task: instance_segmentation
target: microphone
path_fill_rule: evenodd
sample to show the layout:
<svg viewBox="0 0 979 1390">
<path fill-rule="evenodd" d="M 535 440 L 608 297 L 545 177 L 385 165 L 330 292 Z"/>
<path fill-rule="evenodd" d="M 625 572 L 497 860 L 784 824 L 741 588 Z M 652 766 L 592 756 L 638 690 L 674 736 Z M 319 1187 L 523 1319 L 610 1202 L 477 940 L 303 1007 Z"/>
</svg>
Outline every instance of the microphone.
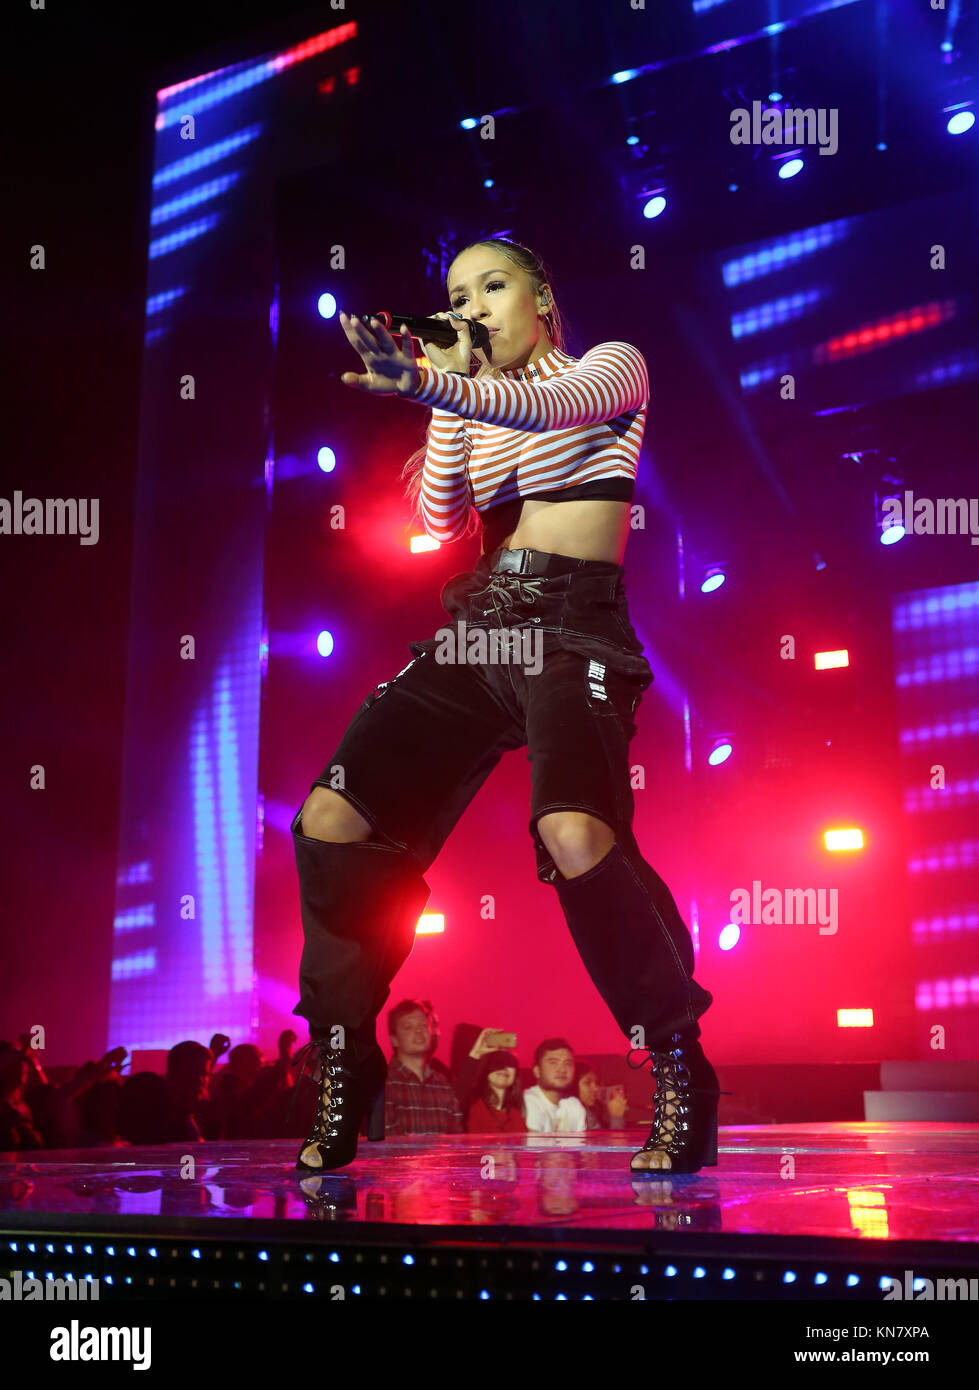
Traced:
<svg viewBox="0 0 979 1390">
<path fill-rule="evenodd" d="M 399 315 L 383 311 L 370 316 L 361 316 L 361 321 L 368 326 L 371 317 L 377 318 L 392 334 L 400 331 L 400 325 L 404 323 L 412 337 L 427 341 L 444 348 L 452 347 L 457 340 L 454 324 L 442 319 L 405 314 Z M 473 346 L 482 349 L 489 343 L 489 334 L 485 326 L 470 319 L 463 319 L 469 326 Z"/>
</svg>

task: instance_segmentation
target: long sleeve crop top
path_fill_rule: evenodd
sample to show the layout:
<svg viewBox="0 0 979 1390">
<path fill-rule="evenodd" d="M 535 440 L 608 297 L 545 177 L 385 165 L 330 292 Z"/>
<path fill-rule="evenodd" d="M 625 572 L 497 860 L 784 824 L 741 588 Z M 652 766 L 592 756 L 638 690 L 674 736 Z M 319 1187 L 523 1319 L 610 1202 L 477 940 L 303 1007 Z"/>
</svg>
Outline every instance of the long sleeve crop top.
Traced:
<svg viewBox="0 0 979 1390">
<path fill-rule="evenodd" d="M 629 343 L 614 341 L 598 344 L 578 360 L 555 346 L 528 367 L 503 370 L 501 378 L 469 378 L 419 366 L 420 385 L 412 400 L 432 407 L 429 443 L 422 471 L 419 507 L 427 534 L 443 542 L 459 538 L 465 531 L 471 501 L 482 517 L 506 503 L 520 504 L 526 498 L 556 501 L 582 497 L 632 500 L 649 396 L 648 374 L 642 354 Z"/>
</svg>

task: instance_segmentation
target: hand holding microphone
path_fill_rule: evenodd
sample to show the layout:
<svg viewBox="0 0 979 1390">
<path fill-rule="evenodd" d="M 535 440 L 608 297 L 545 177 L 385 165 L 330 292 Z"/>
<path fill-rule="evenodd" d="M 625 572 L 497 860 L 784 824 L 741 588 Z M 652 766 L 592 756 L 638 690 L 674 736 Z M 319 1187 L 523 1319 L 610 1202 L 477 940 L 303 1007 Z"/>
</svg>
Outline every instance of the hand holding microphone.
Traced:
<svg viewBox="0 0 979 1390">
<path fill-rule="evenodd" d="M 473 351 L 472 337 L 468 321 L 457 314 L 443 311 L 429 316 L 450 322 L 456 331 L 456 342 L 452 347 L 444 348 L 434 343 L 421 339 L 423 349 L 432 366 L 439 370 L 461 372 L 468 376 L 470 361 Z"/>
</svg>

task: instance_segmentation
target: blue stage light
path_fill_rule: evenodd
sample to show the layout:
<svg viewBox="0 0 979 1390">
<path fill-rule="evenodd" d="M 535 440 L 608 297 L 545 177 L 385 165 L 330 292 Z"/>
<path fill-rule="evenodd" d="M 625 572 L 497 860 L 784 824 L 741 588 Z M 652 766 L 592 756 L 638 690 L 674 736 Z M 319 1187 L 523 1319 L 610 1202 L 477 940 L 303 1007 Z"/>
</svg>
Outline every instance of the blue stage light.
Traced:
<svg viewBox="0 0 979 1390">
<path fill-rule="evenodd" d="M 712 766 L 717 766 L 723 763 L 730 757 L 733 750 L 732 744 L 726 740 L 722 740 L 717 742 L 708 757 L 707 762 Z"/>
<path fill-rule="evenodd" d="M 774 103 L 779 102 L 783 100 L 783 95 L 779 90 L 774 90 L 768 94 L 768 101 Z"/>
<path fill-rule="evenodd" d="M 633 79 L 638 75 L 638 69 L 629 69 L 619 71 L 613 74 L 611 79 L 613 83 L 620 84 Z"/>
<path fill-rule="evenodd" d="M 728 185 L 728 191 L 732 192 L 737 191 L 739 187 L 737 183 L 732 183 Z"/>
<path fill-rule="evenodd" d="M 475 118 L 464 118 L 460 123 L 461 128 L 468 130 L 476 127 L 478 123 Z"/>
<path fill-rule="evenodd" d="M 654 218 L 660 215 L 666 207 L 666 200 L 664 196 L 660 195 L 656 195 L 647 201 L 643 208 L 643 216 L 648 219 Z"/>
<path fill-rule="evenodd" d="M 333 471 L 336 465 L 336 457 L 334 452 L 329 446 L 323 446 L 318 450 L 317 457 L 317 462 L 319 467 L 323 472 L 328 473 Z"/>
<path fill-rule="evenodd" d="M 494 181 L 492 178 L 488 178 L 483 181 L 483 188 L 492 188 L 494 185 Z"/>
<path fill-rule="evenodd" d="M 701 585 L 701 592 L 705 593 L 709 593 L 714 591 L 723 585 L 726 577 L 722 570 L 716 567 L 708 571 Z"/>
<path fill-rule="evenodd" d="M 796 157 L 781 164 L 778 175 L 780 179 L 788 179 L 793 177 L 803 169 L 804 161 L 800 158 Z"/>
<path fill-rule="evenodd" d="M 882 530 L 880 537 L 881 544 L 886 545 L 891 545 L 897 542 L 905 536 L 905 529 L 903 525 L 891 525 Z"/>
<path fill-rule="evenodd" d="M 881 141 L 876 144 L 876 149 L 881 152 L 886 151 L 888 147 L 886 141 Z"/>
<path fill-rule="evenodd" d="M 318 635 L 316 641 L 317 652 L 323 657 L 327 657 L 331 655 L 334 649 L 334 640 L 332 635 L 328 630 L 323 630 Z"/>
<path fill-rule="evenodd" d="M 639 137 L 635 135 L 631 135 L 627 137 L 626 143 L 631 146 L 636 146 L 639 142 Z"/>
<path fill-rule="evenodd" d="M 337 311 L 337 302 L 335 296 L 328 292 L 324 292 L 319 297 L 317 301 L 317 310 L 322 318 L 327 319 L 334 317 Z"/>
<path fill-rule="evenodd" d="M 955 135 L 967 132 L 975 124 L 975 113 L 970 110 L 964 110 L 955 113 L 948 121 L 947 126 L 948 133 Z"/>
</svg>

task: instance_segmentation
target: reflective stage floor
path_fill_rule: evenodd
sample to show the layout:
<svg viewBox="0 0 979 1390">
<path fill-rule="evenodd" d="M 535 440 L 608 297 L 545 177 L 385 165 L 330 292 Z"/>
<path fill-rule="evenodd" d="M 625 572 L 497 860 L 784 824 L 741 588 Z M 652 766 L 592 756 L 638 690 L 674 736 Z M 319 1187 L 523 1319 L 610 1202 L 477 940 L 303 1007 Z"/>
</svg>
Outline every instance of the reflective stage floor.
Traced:
<svg viewBox="0 0 979 1390">
<path fill-rule="evenodd" d="M 247 1289 L 267 1275 L 285 1290 L 302 1277 L 296 1263 L 333 1264 L 332 1278 L 356 1260 L 358 1288 L 366 1287 L 369 1266 L 397 1271 L 394 1281 L 420 1277 L 420 1264 L 445 1275 L 449 1252 L 482 1252 L 484 1282 L 504 1279 L 506 1269 L 515 1281 L 596 1274 L 712 1282 L 670 1297 L 737 1295 L 719 1284 L 754 1270 L 751 1296 L 786 1297 L 792 1292 L 854 1289 L 884 1271 L 966 1271 L 979 1276 L 979 1125 L 915 1123 L 720 1127 L 718 1165 L 691 1175 L 631 1175 L 628 1156 L 643 1143 L 645 1130 L 591 1132 L 585 1135 L 429 1136 L 361 1142 L 355 1163 L 320 1178 L 294 1170 L 299 1140 L 249 1141 L 3 1155 L 0 1159 L 0 1262 L 23 1264 L 29 1242 L 32 1265 L 68 1267 L 84 1278 L 82 1249 L 104 1279 L 113 1272 L 146 1295 L 147 1270 L 163 1284 L 161 1258 L 171 1261 L 170 1288 L 200 1284 L 209 1260 L 216 1287 L 236 1271 Z M 461 1255 L 455 1266 L 461 1287 L 474 1272 Z"/>
</svg>

